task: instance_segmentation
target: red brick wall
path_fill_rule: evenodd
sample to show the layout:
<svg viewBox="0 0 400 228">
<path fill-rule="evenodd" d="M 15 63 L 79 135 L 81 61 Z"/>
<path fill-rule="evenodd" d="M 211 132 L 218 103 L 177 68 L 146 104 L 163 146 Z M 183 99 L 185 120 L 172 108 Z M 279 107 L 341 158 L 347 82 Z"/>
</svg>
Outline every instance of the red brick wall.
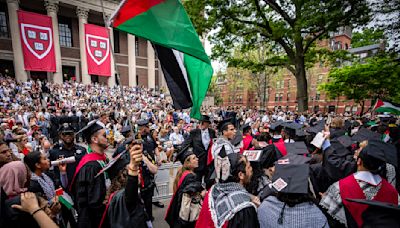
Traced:
<svg viewBox="0 0 400 228">
<path fill-rule="evenodd" d="M 137 67 L 136 72 L 139 77 L 137 78 L 139 79 L 137 83 L 138 83 L 139 86 L 143 86 L 147 87 L 148 85 L 148 73 L 147 69 L 142 68 L 138 68 Z"/>
</svg>

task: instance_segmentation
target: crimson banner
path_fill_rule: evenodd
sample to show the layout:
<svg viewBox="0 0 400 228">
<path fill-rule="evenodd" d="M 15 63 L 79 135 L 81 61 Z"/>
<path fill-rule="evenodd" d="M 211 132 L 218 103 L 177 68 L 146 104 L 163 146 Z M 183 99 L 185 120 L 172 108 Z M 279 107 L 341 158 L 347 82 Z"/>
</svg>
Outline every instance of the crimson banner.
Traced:
<svg viewBox="0 0 400 228">
<path fill-rule="evenodd" d="M 109 39 L 107 29 L 104 27 L 99 26 L 90 24 L 85 24 L 85 32 L 86 52 L 88 69 L 88 73 L 92 75 L 107 76 L 111 76 L 111 67 L 110 46 Z"/>
<path fill-rule="evenodd" d="M 51 17 L 44 15 L 18 10 L 18 20 L 20 28 L 21 42 L 24 60 L 24 64 L 25 70 L 32 71 L 39 71 L 56 72 L 56 61 L 55 59 L 52 23 Z"/>
</svg>

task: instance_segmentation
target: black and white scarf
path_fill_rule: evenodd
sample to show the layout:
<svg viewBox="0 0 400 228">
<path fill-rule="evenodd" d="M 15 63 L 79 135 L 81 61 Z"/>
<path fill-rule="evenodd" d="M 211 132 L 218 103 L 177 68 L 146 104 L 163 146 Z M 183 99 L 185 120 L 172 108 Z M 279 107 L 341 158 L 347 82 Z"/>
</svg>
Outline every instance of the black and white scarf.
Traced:
<svg viewBox="0 0 400 228">
<path fill-rule="evenodd" d="M 240 183 L 231 182 L 229 183 L 218 183 L 211 187 L 209 195 L 209 206 L 213 223 L 216 228 L 221 228 L 225 222 L 233 218 L 236 213 L 245 208 L 250 207 L 254 207 L 256 210 L 256 206 L 251 202 L 250 195 Z"/>
<path fill-rule="evenodd" d="M 39 181 L 38 182 L 39 184 L 43 190 L 47 198 L 47 200 L 50 200 L 55 197 L 55 189 L 53 181 L 47 175 L 43 173 L 42 174 L 40 177 L 38 176 L 34 173 L 33 172 L 31 176 L 31 180 Z"/>
</svg>

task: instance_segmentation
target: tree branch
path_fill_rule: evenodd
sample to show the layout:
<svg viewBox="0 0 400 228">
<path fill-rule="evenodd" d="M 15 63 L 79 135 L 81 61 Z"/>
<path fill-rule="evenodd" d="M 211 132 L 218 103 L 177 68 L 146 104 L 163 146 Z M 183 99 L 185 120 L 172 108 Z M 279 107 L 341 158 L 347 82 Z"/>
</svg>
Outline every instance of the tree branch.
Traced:
<svg viewBox="0 0 400 228">
<path fill-rule="evenodd" d="M 280 15 L 282 16 L 284 20 L 288 22 L 291 27 L 294 27 L 295 21 L 294 19 L 290 18 L 288 14 L 273 0 L 265 0 L 266 3 Z"/>
<path fill-rule="evenodd" d="M 326 29 L 324 28 L 318 33 L 320 34 L 314 35 L 314 37 L 310 39 L 307 39 L 308 41 L 305 46 L 304 49 L 304 53 L 308 53 L 307 52 L 309 48 L 312 44 L 315 41 L 319 38 L 325 33 Z"/>
</svg>

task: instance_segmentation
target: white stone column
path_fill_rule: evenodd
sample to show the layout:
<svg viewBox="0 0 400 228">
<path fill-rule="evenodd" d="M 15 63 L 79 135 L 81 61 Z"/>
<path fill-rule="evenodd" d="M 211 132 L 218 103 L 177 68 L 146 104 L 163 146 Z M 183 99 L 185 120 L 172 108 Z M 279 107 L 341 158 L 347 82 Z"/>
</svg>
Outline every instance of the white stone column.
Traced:
<svg viewBox="0 0 400 228">
<path fill-rule="evenodd" d="M 147 57 L 148 75 L 148 88 L 155 88 L 155 55 L 154 50 L 152 46 L 151 42 L 147 41 Z"/>
<path fill-rule="evenodd" d="M 136 75 L 136 53 L 135 40 L 135 36 L 128 34 L 127 33 L 128 39 L 128 60 L 129 78 L 129 86 L 137 86 Z"/>
<path fill-rule="evenodd" d="M 79 29 L 79 37 L 80 49 L 81 69 L 81 82 L 84 84 L 89 84 L 91 83 L 91 79 L 89 74 L 88 73 L 87 60 L 86 56 L 85 37 L 85 28 L 84 24 L 88 23 L 87 22 L 88 15 L 89 11 L 89 9 L 81 7 L 77 7 L 77 11 L 76 12 L 78 17 Z"/>
<path fill-rule="evenodd" d="M 23 81 L 23 82 L 27 81 L 28 77 L 27 73 L 25 70 L 24 66 L 24 62 L 21 43 L 20 34 L 20 30 L 18 22 L 17 10 L 19 9 L 19 0 L 7 0 L 7 4 L 9 19 L 9 24 L 12 42 L 13 55 L 14 61 L 14 66 L 15 78 L 19 81 Z"/>
<path fill-rule="evenodd" d="M 56 72 L 53 73 L 53 82 L 58 84 L 62 84 L 63 82 L 62 67 L 61 54 L 59 38 L 59 29 L 57 13 L 58 11 L 58 0 L 45 0 L 45 6 L 47 11 L 47 15 L 51 17 L 52 18 L 53 32 L 53 40 L 56 62 Z"/>
<path fill-rule="evenodd" d="M 115 73 L 116 71 L 114 61 L 114 57 L 110 49 L 110 57 L 111 71 L 111 75 L 108 80 L 108 86 L 111 87 L 115 86 Z M 115 50 L 114 44 L 113 29 L 114 28 L 110 27 L 109 33 L 109 37 L 110 47 L 112 46 L 114 49 Z"/>
</svg>

